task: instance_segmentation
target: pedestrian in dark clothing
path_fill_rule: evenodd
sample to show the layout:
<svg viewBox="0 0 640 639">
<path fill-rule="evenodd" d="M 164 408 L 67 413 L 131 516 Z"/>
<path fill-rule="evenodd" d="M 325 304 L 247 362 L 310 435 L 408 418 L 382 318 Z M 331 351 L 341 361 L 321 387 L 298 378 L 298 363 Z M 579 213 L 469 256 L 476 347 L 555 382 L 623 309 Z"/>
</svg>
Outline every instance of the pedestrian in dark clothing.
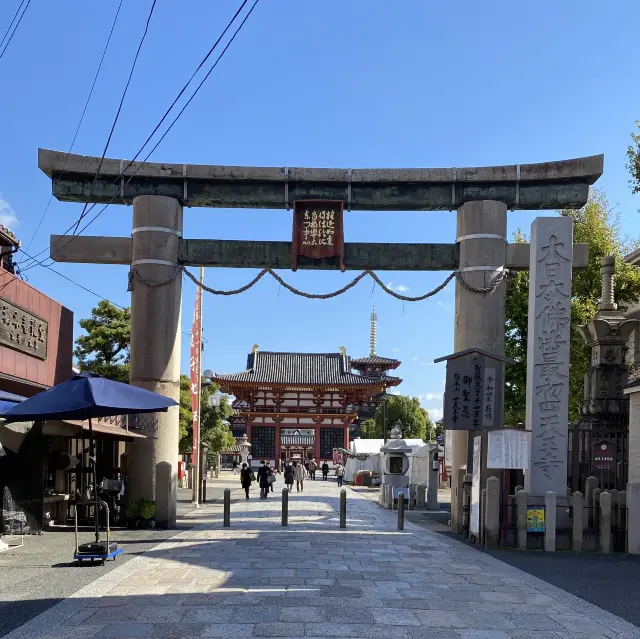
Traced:
<svg viewBox="0 0 640 639">
<path fill-rule="evenodd" d="M 323 481 L 327 481 L 328 477 L 329 469 L 328 463 L 324 462 L 321 467 L 323 477 Z"/>
<path fill-rule="evenodd" d="M 240 479 L 242 487 L 245 491 L 246 499 L 249 499 L 249 490 L 251 485 L 255 478 L 254 474 L 251 468 L 247 467 L 247 463 L 243 463 L 240 472 Z"/>
<path fill-rule="evenodd" d="M 294 473 L 292 465 L 288 462 L 284 469 L 284 478 L 285 484 L 289 490 L 292 490 L 293 485 L 294 481 Z"/>
<path fill-rule="evenodd" d="M 274 478 L 273 480 L 269 480 L 269 490 L 270 492 L 274 492 L 274 486 L 275 480 L 276 470 L 272 468 L 271 467 L 269 462 L 267 462 L 266 465 L 269 469 L 271 474 Z"/>
<path fill-rule="evenodd" d="M 258 470 L 257 476 L 260 488 L 260 499 L 267 499 L 268 494 L 270 485 L 268 479 L 271 474 L 271 469 L 266 465 L 264 461 L 260 461 L 260 467 Z"/>
</svg>

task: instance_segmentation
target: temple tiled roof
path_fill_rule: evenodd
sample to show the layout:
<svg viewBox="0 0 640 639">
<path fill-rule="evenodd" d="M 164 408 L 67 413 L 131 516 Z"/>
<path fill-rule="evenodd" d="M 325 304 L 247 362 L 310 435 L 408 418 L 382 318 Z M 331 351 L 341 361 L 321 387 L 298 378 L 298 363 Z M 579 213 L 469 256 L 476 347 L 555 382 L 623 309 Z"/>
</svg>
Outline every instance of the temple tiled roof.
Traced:
<svg viewBox="0 0 640 639">
<path fill-rule="evenodd" d="M 352 365 L 357 368 L 361 366 L 385 366 L 395 368 L 400 365 L 400 361 L 395 359 L 381 357 L 375 356 L 369 357 L 359 358 L 351 360 Z"/>
<path fill-rule="evenodd" d="M 293 386 L 298 385 L 343 386 L 370 386 L 385 383 L 391 386 L 397 385 L 401 382 L 400 378 L 385 376 L 370 378 L 351 372 L 351 361 L 340 353 L 292 353 L 260 351 L 248 355 L 246 371 L 230 374 L 215 374 L 213 381 L 220 384 L 231 383 L 260 383 Z"/>
</svg>

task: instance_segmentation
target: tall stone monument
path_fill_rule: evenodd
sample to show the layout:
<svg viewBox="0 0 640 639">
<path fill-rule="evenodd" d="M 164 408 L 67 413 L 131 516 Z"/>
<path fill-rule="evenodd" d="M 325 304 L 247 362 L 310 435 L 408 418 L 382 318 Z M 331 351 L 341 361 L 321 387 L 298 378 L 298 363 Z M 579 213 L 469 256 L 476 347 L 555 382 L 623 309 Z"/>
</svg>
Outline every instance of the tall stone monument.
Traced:
<svg viewBox="0 0 640 639">
<path fill-rule="evenodd" d="M 569 371 L 570 361 L 570 324 L 573 247 L 573 220 L 568 217 L 535 218 L 531 228 L 530 271 L 528 318 L 526 409 L 525 426 L 531 433 L 529 468 L 525 477 L 525 485 L 528 495 L 539 497 L 550 491 L 565 497 L 567 488 L 568 422 Z"/>
</svg>

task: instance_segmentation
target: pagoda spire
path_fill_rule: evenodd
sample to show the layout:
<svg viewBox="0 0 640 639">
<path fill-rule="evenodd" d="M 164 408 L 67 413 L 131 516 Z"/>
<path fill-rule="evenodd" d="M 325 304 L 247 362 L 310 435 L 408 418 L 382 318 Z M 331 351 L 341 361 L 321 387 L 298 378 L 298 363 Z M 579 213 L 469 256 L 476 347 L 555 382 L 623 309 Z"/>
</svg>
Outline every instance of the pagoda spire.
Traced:
<svg viewBox="0 0 640 639">
<path fill-rule="evenodd" d="M 377 328 L 377 316 L 374 304 L 372 313 L 370 318 L 371 322 L 370 335 L 370 356 L 375 358 L 376 354 Z"/>
</svg>

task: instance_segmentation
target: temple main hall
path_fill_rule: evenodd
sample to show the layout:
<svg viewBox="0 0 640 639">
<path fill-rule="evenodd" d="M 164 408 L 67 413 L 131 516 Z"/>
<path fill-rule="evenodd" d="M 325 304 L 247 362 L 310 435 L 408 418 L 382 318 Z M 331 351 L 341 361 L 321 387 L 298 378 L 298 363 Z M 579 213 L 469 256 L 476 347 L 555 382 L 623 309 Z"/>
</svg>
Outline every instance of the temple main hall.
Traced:
<svg viewBox="0 0 640 639">
<path fill-rule="evenodd" d="M 361 418 L 368 417 L 390 388 L 399 385 L 402 380 L 387 373 L 400 365 L 400 361 L 376 356 L 374 337 L 371 356 L 357 359 L 350 358 L 342 346 L 337 353 L 296 353 L 260 351 L 256 344 L 247 358 L 246 370 L 231 374 L 215 374 L 211 380 L 220 386 L 222 392 L 235 396 L 234 415 L 230 420 L 233 433 L 237 438 L 246 433 L 251 447 L 252 465 L 258 465 L 261 460 L 277 463 L 289 459 L 332 461 L 334 448 L 349 448 L 349 426 Z"/>
</svg>

